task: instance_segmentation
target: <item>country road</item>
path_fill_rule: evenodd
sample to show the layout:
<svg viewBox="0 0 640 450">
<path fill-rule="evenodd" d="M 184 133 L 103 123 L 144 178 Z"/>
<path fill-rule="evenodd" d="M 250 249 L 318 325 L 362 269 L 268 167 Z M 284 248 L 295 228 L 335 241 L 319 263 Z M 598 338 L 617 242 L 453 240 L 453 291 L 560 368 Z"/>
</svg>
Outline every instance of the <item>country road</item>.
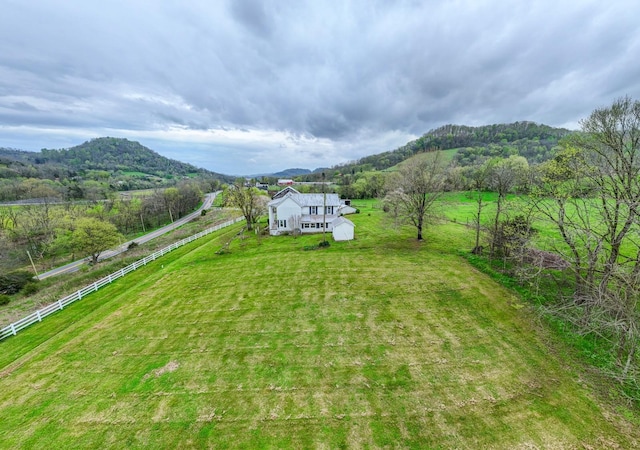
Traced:
<svg viewBox="0 0 640 450">
<path fill-rule="evenodd" d="M 107 250 L 101 253 L 99 260 L 100 261 L 110 258 L 126 251 L 131 243 L 143 244 L 172 230 L 188 222 L 201 215 L 201 210 L 210 208 L 215 198 L 222 191 L 215 192 L 206 194 L 202 206 L 197 210 L 181 218 L 170 224 L 130 241 L 124 243 L 114 249 Z M 38 278 L 41 280 L 47 278 L 77 271 L 83 265 L 88 262 L 84 258 L 40 274 Z"/>
</svg>

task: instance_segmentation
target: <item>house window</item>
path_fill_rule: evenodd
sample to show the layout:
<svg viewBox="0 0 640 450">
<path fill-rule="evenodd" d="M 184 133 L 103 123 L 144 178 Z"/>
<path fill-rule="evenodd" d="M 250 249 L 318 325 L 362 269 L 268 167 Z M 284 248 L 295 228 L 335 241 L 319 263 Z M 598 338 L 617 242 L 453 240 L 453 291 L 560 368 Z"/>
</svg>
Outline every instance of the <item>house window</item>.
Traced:
<svg viewBox="0 0 640 450">
<path fill-rule="evenodd" d="M 279 227 L 282 228 L 286 228 L 287 226 L 287 221 L 285 220 L 279 220 Z"/>
<path fill-rule="evenodd" d="M 310 228 L 310 224 L 308 223 L 303 223 L 302 226 L 302 228 L 306 229 Z"/>
<path fill-rule="evenodd" d="M 318 207 L 316 206 L 310 206 L 309 209 L 309 214 L 312 215 L 317 215 L 318 213 Z"/>
<path fill-rule="evenodd" d="M 334 215 L 334 206 L 327 206 L 326 209 L 326 214 L 332 215 L 333 213 Z"/>
</svg>

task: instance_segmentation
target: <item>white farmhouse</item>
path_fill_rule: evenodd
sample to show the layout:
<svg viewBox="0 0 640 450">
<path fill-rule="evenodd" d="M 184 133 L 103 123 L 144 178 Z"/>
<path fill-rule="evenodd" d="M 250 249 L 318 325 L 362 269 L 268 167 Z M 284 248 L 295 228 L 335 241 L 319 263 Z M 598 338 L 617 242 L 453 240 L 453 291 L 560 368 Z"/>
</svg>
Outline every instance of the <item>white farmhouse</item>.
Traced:
<svg viewBox="0 0 640 450">
<path fill-rule="evenodd" d="M 268 203 L 269 229 L 271 235 L 277 235 L 287 232 L 315 233 L 325 231 L 332 232 L 332 224 L 340 215 L 339 208 L 344 205 L 336 193 L 318 194 L 303 194 L 291 187 L 287 187 L 274 196 L 273 200 Z M 326 210 L 322 209 L 326 204 Z"/>
</svg>

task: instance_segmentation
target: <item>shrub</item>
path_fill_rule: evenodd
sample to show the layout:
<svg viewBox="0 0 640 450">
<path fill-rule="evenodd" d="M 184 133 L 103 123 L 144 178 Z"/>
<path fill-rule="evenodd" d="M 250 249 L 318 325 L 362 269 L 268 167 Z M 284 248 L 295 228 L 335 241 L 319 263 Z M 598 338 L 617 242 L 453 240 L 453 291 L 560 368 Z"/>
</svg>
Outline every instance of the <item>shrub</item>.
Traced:
<svg viewBox="0 0 640 450">
<path fill-rule="evenodd" d="M 0 294 L 0 306 L 7 305 L 10 301 L 11 300 L 9 296 L 5 294 Z"/>
<path fill-rule="evenodd" d="M 324 240 L 326 241 L 321 241 L 318 245 L 318 247 L 322 248 L 323 247 L 329 247 L 330 245 L 329 241 L 328 241 Z"/>
<path fill-rule="evenodd" d="M 5 274 L 0 275 L 0 294 L 6 294 L 11 295 L 16 293 L 20 291 L 28 282 L 32 281 L 33 276 L 30 272 L 22 270 L 19 270 Z"/>
<path fill-rule="evenodd" d="M 207 209 L 203 209 L 201 212 L 201 216 L 206 216 L 208 210 Z"/>
<path fill-rule="evenodd" d="M 23 295 L 28 296 L 32 295 L 39 291 L 39 286 L 36 281 L 31 281 L 27 283 L 26 283 L 22 289 L 21 292 Z"/>
<path fill-rule="evenodd" d="M 137 242 L 133 241 L 128 245 L 127 249 L 130 250 L 134 249 L 135 248 L 139 245 Z"/>
</svg>

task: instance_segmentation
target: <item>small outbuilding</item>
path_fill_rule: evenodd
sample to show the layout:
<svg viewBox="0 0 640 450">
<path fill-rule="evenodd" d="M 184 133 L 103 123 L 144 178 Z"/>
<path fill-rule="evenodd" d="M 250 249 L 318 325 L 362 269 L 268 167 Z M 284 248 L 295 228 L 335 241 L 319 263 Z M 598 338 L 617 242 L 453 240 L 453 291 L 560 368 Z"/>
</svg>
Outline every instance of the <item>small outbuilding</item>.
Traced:
<svg viewBox="0 0 640 450">
<path fill-rule="evenodd" d="M 354 239 L 354 230 L 355 226 L 353 222 L 343 217 L 339 217 L 332 222 L 332 233 L 334 241 L 348 241 Z"/>
</svg>

